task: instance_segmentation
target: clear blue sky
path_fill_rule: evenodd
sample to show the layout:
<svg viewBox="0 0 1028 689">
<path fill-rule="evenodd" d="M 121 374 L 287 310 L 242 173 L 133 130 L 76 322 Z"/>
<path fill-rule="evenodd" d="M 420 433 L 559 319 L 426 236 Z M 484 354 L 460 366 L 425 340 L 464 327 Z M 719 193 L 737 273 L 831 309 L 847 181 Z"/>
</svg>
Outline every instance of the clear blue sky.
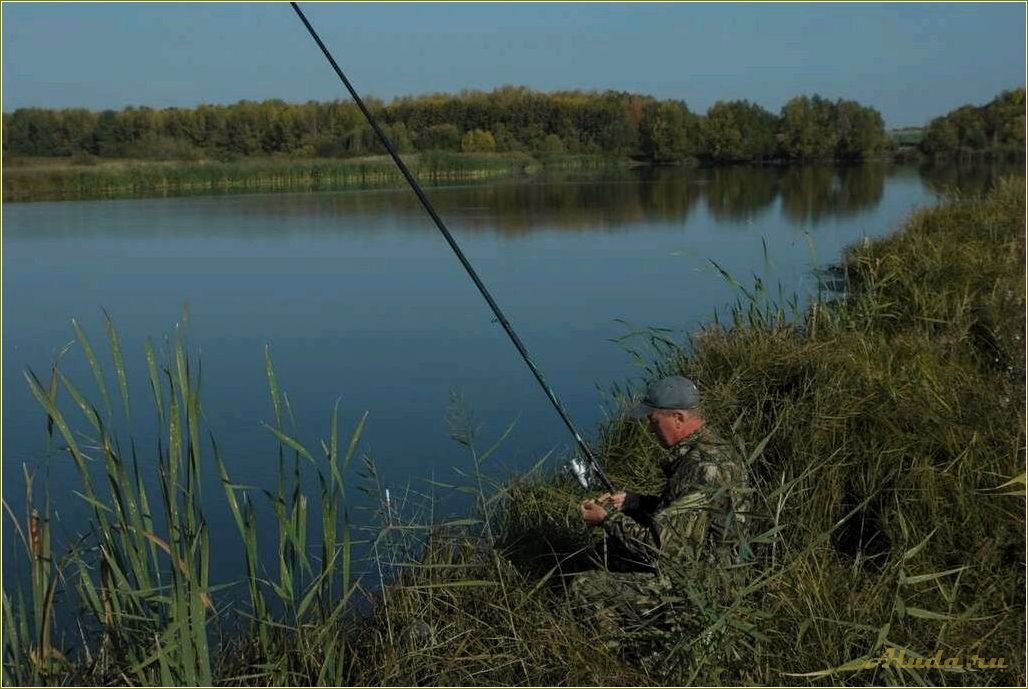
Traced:
<svg viewBox="0 0 1028 689">
<path fill-rule="evenodd" d="M 704 112 L 715 100 L 748 98 L 775 112 L 792 96 L 805 93 L 854 99 L 880 109 L 888 126 L 916 125 L 964 103 L 983 103 L 1002 90 L 1025 84 L 1025 5 L 1021 3 L 921 4 L 351 4 L 305 3 L 306 13 L 360 92 L 388 99 L 398 95 L 520 84 L 536 89 L 617 89 L 685 100 L 693 110 Z M 330 100 L 347 96 L 287 3 L 107 4 L 3 3 L 2 91 L 4 112 L 24 106 L 114 108 L 137 104 L 158 107 L 235 102 L 241 99 Z"/>
</svg>

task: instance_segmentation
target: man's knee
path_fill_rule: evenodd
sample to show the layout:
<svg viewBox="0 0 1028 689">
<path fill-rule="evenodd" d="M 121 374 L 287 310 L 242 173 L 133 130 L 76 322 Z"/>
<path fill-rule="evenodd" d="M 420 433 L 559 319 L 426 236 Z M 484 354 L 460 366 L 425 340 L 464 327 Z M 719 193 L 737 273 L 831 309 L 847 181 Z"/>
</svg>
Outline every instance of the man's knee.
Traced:
<svg viewBox="0 0 1028 689">
<path fill-rule="evenodd" d="M 591 571 L 575 575 L 569 589 L 571 599 L 578 605 L 587 605 L 607 601 L 610 597 L 611 584 L 609 580 L 609 573 L 604 571 Z"/>
<path fill-rule="evenodd" d="M 623 613 L 639 612 L 637 609 L 649 607 L 653 604 L 658 582 L 655 576 L 639 573 L 617 573 L 605 571 L 593 571 L 577 575 L 571 584 L 570 591 L 571 596 L 576 605 L 597 608 L 618 609 Z"/>
</svg>

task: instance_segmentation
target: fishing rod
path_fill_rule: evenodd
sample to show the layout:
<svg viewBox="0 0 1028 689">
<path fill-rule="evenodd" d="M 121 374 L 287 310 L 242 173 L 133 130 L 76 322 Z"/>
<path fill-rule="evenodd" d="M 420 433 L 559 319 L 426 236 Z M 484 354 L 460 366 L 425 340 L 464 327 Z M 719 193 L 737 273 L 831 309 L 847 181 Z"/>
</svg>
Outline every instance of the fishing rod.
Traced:
<svg viewBox="0 0 1028 689">
<path fill-rule="evenodd" d="M 570 468 L 583 487 L 588 488 L 588 470 L 590 467 L 607 491 L 614 493 L 615 489 L 594 455 L 579 433 L 565 409 L 533 361 L 520 339 L 453 237 L 416 180 L 381 129 L 377 122 L 314 29 L 296 2 L 289 2 L 292 7 L 344 85 L 423 206 L 486 301 L 513 344 L 531 371 L 568 429 L 574 437 L 578 446 L 586 458 L 587 466 L 573 459 Z"/>
</svg>

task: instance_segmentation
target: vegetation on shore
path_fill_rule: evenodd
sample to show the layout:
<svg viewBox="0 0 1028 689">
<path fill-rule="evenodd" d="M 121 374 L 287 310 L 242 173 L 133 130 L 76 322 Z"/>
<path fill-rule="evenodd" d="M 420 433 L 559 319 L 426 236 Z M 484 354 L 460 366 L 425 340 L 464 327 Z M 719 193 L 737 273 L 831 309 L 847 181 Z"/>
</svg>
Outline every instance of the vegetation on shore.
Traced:
<svg viewBox="0 0 1028 689">
<path fill-rule="evenodd" d="M 1025 162 L 1026 103 L 1024 87 L 1000 93 L 991 101 L 983 106 L 965 105 L 934 119 L 925 127 L 907 127 L 890 131 L 889 136 L 896 151 L 895 158 L 899 160 L 913 160 L 926 159 L 939 163 L 990 161 Z"/>
<path fill-rule="evenodd" d="M 666 602 L 662 622 L 617 653 L 602 643 L 612 631 L 582 628 L 565 592 L 568 581 L 595 545 L 574 514 L 581 493 L 568 478 L 538 468 L 508 482 L 488 478 L 504 437 L 483 439 L 467 413 L 456 414 L 455 437 L 470 453 L 460 487 L 433 484 L 390 504 L 375 524 L 357 529 L 345 480 L 366 420 L 354 419 L 348 440 L 334 414 L 323 441 L 294 437 L 291 408 L 267 361 L 274 417 L 268 424 L 269 440 L 278 444 L 279 482 L 264 492 L 278 531 L 258 537 L 256 517 L 262 490 L 227 472 L 216 445 L 203 436 L 197 368 L 177 336 L 161 352 L 145 349 L 153 400 L 129 400 L 121 349 L 113 325 L 106 334 L 114 370 L 109 389 L 97 348 L 74 326 L 101 393 L 95 405 L 55 366 L 49 378 L 26 377 L 47 415 L 58 460 L 74 463 L 94 520 L 73 543 L 57 543 L 51 532 L 52 505 L 30 486 L 23 512 L 4 499 L 21 552 L 26 586 L 3 591 L 3 684 L 68 683 L 322 685 L 865 684 L 1023 684 L 1025 680 L 1025 346 L 1025 181 L 1004 179 L 987 197 L 964 197 L 914 214 L 899 233 L 849 248 L 837 269 L 841 292 L 799 311 L 744 286 L 733 313 L 679 344 L 651 332 L 652 375 L 683 372 L 701 384 L 708 416 L 750 462 L 759 530 L 750 545 L 755 556 L 730 596 L 715 595 L 700 582 L 676 578 L 676 595 Z M 198 489 L 208 471 L 217 471 L 240 543 L 242 599 L 228 599 L 208 571 L 210 529 Z M 642 488 L 654 481 L 658 449 L 640 424 L 614 418 L 599 430 L 598 445 L 615 484 Z M 902 650 L 906 658 L 999 658 L 991 668 L 937 668 L 877 661 Z M 118 432 L 116 418 L 144 419 L 147 408 L 163 430 L 155 447 Z M 432 490 L 468 493 L 475 504 L 461 519 L 437 519 Z M 55 633 L 54 606 L 69 603 L 78 616 L 71 638 Z M 136 457 L 153 452 L 158 476 L 140 476 Z M 692 624 L 668 636 L 665 626 L 688 616 Z M 301 473 L 312 475 L 317 491 L 301 491 Z M 374 487 L 374 464 L 364 469 Z"/>
<path fill-rule="evenodd" d="M 704 114 L 694 113 L 685 102 L 626 92 L 563 91 L 544 93 L 507 85 L 489 92 L 472 91 L 398 98 L 387 104 L 373 99 L 368 103 L 398 152 L 526 153 L 534 156 L 568 154 L 632 158 L 661 164 L 695 160 L 716 163 L 773 160 L 855 160 L 881 155 L 889 144 L 879 112 L 854 101 L 802 95 L 789 100 L 777 115 L 747 101 L 718 101 Z M 262 102 L 242 101 L 232 105 L 202 105 L 192 108 L 128 107 L 118 111 L 108 110 L 22 108 L 3 115 L 3 153 L 15 157 L 67 157 L 79 155 L 158 160 L 234 159 L 240 157 L 282 155 L 304 158 L 351 158 L 385 153 L 355 104 L 341 101 L 294 104 L 270 99 Z"/>
<path fill-rule="evenodd" d="M 360 158 L 306 160 L 284 156 L 240 159 L 233 161 L 156 161 L 104 160 L 93 158 L 15 160 L 5 168 L 3 180 L 3 201 L 77 200 L 192 195 L 218 193 L 322 191 L 384 187 L 404 184 L 402 174 L 389 157 L 380 155 Z M 619 162 L 597 156 L 563 155 L 533 157 L 523 153 L 467 153 L 429 152 L 405 155 L 405 161 L 413 173 L 425 184 L 463 183 L 532 174 L 544 170 L 579 170 L 615 166 Z"/>
<path fill-rule="evenodd" d="M 922 128 L 885 132 L 880 113 L 850 100 L 831 101 L 816 95 L 792 98 L 777 116 L 748 101 L 718 101 L 703 116 L 690 111 L 686 103 L 621 92 L 539 92 L 506 86 L 493 91 L 400 98 L 388 104 L 372 103 L 390 139 L 425 183 L 460 182 L 527 174 L 546 168 L 581 169 L 633 164 L 850 161 L 891 156 L 897 159 L 1024 159 L 1024 88 L 1003 92 L 984 107 L 964 106 Z M 95 199 L 228 192 L 334 190 L 399 184 L 402 180 L 354 104 L 344 102 L 291 104 L 276 100 L 257 103 L 244 101 L 228 106 L 202 105 L 192 109 L 131 107 L 118 111 L 23 109 L 3 114 L 4 201 Z"/>
<path fill-rule="evenodd" d="M 937 159 L 956 159 L 985 158 L 1001 160 L 1025 161 L 1026 102 L 1024 87 L 1002 92 L 984 106 L 965 105 L 931 121 L 925 131 L 919 147 L 924 154 Z"/>
</svg>

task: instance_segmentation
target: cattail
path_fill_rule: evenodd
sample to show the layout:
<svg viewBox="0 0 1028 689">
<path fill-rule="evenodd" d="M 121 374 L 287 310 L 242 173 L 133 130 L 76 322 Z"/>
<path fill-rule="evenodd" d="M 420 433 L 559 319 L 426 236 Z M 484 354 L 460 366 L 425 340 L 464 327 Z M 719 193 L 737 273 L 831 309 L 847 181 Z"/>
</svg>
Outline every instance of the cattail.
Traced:
<svg viewBox="0 0 1028 689">
<path fill-rule="evenodd" d="M 32 557 L 38 560 L 43 558 L 42 547 L 42 539 L 39 514 L 37 510 L 33 509 L 29 519 L 29 547 Z"/>
</svg>

